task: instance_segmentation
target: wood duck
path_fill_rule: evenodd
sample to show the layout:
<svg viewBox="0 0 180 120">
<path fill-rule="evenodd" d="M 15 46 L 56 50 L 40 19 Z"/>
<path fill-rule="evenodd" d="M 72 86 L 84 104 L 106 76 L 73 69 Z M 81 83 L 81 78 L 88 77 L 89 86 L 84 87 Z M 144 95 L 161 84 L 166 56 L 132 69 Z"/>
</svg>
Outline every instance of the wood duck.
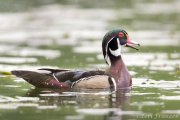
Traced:
<svg viewBox="0 0 180 120">
<path fill-rule="evenodd" d="M 139 49 L 133 45 L 135 45 L 139 46 L 140 45 L 136 42 L 132 41 L 125 30 L 121 29 L 113 29 L 105 34 L 105 35 L 102 42 L 102 49 L 105 61 L 109 66 L 109 68 L 103 71 L 104 70 L 93 70 L 89 71 L 85 70 L 75 70 L 77 71 L 62 69 L 45 69 L 47 68 L 38 69 L 38 71 L 17 70 L 11 71 L 12 74 L 17 76 L 18 77 L 22 78 L 31 84 L 38 88 L 49 88 L 66 89 L 76 88 L 97 89 L 104 89 L 108 88 L 112 89 L 116 91 L 119 88 L 123 88 L 130 87 L 131 85 L 131 77 L 126 66 L 125 65 L 121 57 L 121 50 L 122 46 L 134 48 L 134 49 L 138 50 Z"/>
</svg>

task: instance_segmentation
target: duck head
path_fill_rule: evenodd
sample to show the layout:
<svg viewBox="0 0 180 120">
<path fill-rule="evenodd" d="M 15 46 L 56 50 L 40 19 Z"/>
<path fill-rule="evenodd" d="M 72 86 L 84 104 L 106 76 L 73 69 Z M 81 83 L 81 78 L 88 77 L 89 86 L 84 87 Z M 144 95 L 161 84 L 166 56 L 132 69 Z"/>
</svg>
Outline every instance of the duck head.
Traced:
<svg viewBox="0 0 180 120">
<path fill-rule="evenodd" d="M 121 51 L 122 47 L 128 47 L 138 50 L 138 48 L 134 45 L 140 46 L 140 44 L 136 42 L 131 40 L 128 34 L 125 30 L 121 29 L 114 29 L 106 33 L 103 39 L 102 45 L 102 49 L 104 57 L 104 59 L 107 61 L 105 62 L 111 66 L 116 60 L 119 60 L 117 59 L 121 58 Z"/>
</svg>

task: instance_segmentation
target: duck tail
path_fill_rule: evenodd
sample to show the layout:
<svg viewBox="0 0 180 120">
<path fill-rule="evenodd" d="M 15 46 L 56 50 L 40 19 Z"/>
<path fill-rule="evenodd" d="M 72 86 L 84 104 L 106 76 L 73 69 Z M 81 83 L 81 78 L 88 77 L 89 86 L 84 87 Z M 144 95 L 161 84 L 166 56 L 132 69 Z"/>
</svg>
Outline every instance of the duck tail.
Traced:
<svg viewBox="0 0 180 120">
<path fill-rule="evenodd" d="M 60 88 L 65 87 L 63 88 L 70 87 L 65 84 L 56 80 L 51 74 L 43 73 L 36 72 L 32 71 L 22 70 L 15 70 L 10 72 L 12 73 L 12 74 L 18 77 L 22 78 L 29 83 L 36 87 L 41 88 Z"/>
<path fill-rule="evenodd" d="M 15 70 L 10 72 L 12 73 L 12 74 L 18 77 L 22 78 L 28 82 L 36 87 L 40 87 L 44 86 L 44 82 L 49 79 L 51 79 L 51 78 L 48 74 L 44 74 L 36 72 L 23 70 Z"/>
</svg>

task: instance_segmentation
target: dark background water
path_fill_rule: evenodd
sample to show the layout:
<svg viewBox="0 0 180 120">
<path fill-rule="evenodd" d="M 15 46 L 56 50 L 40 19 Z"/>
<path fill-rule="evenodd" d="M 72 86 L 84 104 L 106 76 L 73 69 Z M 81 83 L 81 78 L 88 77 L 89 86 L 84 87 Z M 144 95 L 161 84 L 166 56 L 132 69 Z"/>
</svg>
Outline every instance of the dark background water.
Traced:
<svg viewBox="0 0 180 120">
<path fill-rule="evenodd" d="M 19 119 L 30 119 L 79 120 L 101 120 L 138 119 L 173 119 L 178 120 L 180 117 L 180 107 L 178 106 L 180 98 L 179 85 L 180 87 L 180 74 L 179 70 L 180 60 L 180 34 L 179 0 L 93 0 L 91 1 L 79 0 L 0 0 L 0 69 L 0 120 Z M 23 69 L 34 70 L 43 67 L 58 68 L 81 69 L 103 69 L 108 66 L 104 62 L 101 50 L 101 40 L 104 34 L 110 29 L 120 27 L 127 30 L 132 39 L 138 41 L 141 45 L 140 51 L 136 51 L 124 48 L 122 56 L 124 61 L 133 77 L 133 85 L 131 91 L 120 90 L 119 93 L 113 94 L 106 90 L 87 90 L 65 91 L 46 89 L 37 89 L 22 80 L 11 75 L 5 75 L 10 71 L 16 69 Z"/>
</svg>

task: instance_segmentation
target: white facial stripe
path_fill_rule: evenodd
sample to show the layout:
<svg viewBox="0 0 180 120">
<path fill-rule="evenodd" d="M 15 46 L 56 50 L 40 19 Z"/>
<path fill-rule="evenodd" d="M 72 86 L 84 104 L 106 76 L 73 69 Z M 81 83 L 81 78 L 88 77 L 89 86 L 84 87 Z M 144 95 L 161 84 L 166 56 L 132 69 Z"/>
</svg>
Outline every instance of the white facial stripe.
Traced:
<svg viewBox="0 0 180 120">
<path fill-rule="evenodd" d="M 120 42 L 118 37 L 117 39 L 117 47 L 119 47 L 115 50 L 111 50 L 109 47 L 109 50 L 112 55 L 116 56 L 116 57 L 121 55 L 121 47 Z M 106 52 L 105 59 L 109 66 L 111 66 L 111 62 L 108 54 L 108 46 L 110 42 L 115 38 L 113 37 L 112 36 L 111 40 L 108 41 L 106 48 Z"/>
<path fill-rule="evenodd" d="M 109 48 L 110 53 L 115 56 L 116 56 L 116 57 L 121 55 L 121 47 L 119 41 L 120 43 L 119 38 L 117 38 L 117 44 L 118 48 L 116 50 L 112 50 Z"/>
<path fill-rule="evenodd" d="M 113 37 L 112 36 L 111 40 L 108 41 L 106 48 L 106 54 L 107 56 L 108 47 L 109 43 L 115 38 Z"/>
<path fill-rule="evenodd" d="M 109 66 L 111 66 L 111 62 L 109 57 L 107 53 L 108 49 L 108 44 L 111 43 L 109 42 L 115 38 L 113 36 L 110 41 L 108 41 L 106 48 L 106 52 L 105 59 Z"/>
</svg>

